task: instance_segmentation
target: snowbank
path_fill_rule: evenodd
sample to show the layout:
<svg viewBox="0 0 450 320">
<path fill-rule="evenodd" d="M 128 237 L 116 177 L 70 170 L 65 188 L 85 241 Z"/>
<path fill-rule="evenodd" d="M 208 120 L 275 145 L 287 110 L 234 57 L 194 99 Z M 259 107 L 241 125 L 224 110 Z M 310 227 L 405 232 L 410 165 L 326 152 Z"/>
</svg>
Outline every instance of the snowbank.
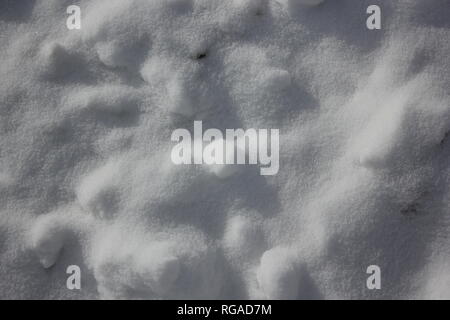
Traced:
<svg viewBox="0 0 450 320">
<path fill-rule="evenodd" d="M 450 37 L 447 2 L 438 0 L 376 1 L 382 9 L 382 30 L 367 30 L 365 23 L 369 1 L 293 0 L 84 0 L 78 2 L 82 11 L 82 30 L 67 30 L 64 1 L 7 1 L 0 4 L 0 254 L 0 298 L 236 299 L 365 298 L 450 298 L 445 270 L 449 269 L 450 130 Z M 171 134 L 176 128 L 192 129 L 193 120 L 203 120 L 204 129 L 280 129 L 280 171 L 275 176 L 259 176 L 253 166 L 215 165 L 176 165 L 170 160 Z M 366 290 L 366 267 L 375 264 L 382 268 L 382 290 Z M 83 289 L 71 291 L 65 288 L 67 265 L 80 265 Z"/>
</svg>

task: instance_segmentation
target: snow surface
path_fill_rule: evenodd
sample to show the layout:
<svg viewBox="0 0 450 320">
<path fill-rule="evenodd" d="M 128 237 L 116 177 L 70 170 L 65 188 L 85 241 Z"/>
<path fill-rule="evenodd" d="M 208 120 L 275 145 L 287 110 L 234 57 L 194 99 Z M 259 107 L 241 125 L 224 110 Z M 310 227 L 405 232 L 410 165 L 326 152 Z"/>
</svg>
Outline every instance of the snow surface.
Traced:
<svg viewBox="0 0 450 320">
<path fill-rule="evenodd" d="M 0 299 L 220 299 L 356 299 L 439 298 L 450 299 L 450 91 L 450 3 L 446 0 L 229 0 L 23 0 L 1 0 L 0 11 Z M 192 130 L 193 120 L 203 120 L 203 128 L 269 128 L 280 129 L 280 170 L 276 176 L 260 176 L 255 166 L 174 165 L 170 159 L 172 131 L 179 127 Z M 378 3 L 382 11 L 382 30 L 369 31 L 365 26 L 367 6 Z M 374 263 L 382 268 L 382 290 L 366 289 L 366 268 Z M 66 29 L 66 8 L 75 3 L 82 9 L 82 30 Z M 66 267 L 77 264 L 81 270 L 81 290 L 66 289 Z"/>
</svg>

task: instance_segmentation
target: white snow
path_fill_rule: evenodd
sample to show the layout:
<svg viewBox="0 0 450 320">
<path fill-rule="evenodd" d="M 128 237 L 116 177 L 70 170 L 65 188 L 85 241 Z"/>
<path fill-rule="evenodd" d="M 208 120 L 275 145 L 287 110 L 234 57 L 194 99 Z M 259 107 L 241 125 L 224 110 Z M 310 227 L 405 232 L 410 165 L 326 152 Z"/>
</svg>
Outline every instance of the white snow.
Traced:
<svg viewBox="0 0 450 320">
<path fill-rule="evenodd" d="M 134 92 L 132 89 L 125 86 L 105 86 L 103 87 L 95 87 L 77 88 L 68 98 L 66 105 L 74 109 L 85 109 L 104 112 L 107 113 L 119 114 L 123 113 L 136 112 L 137 98 L 138 93 Z"/>
<path fill-rule="evenodd" d="M 260 264 L 256 272 L 257 279 L 260 287 L 267 299 L 296 299 L 298 295 L 300 280 L 300 264 L 296 260 L 294 252 L 282 247 L 276 247 L 267 251 L 262 255 Z"/>
<path fill-rule="evenodd" d="M 218 263 L 215 252 L 207 246 L 201 236 L 190 230 L 177 230 L 177 235 L 169 235 L 165 233 L 159 233 L 145 236 L 137 229 L 130 230 L 126 225 L 115 225 L 97 235 L 97 240 L 94 245 L 90 260 L 98 286 L 99 292 L 103 298 L 144 298 L 197 299 L 203 297 L 216 298 L 222 285 L 221 273 L 217 271 Z"/>
<path fill-rule="evenodd" d="M 224 179 L 234 175 L 238 173 L 242 168 L 242 166 L 237 164 L 233 164 L 235 155 L 230 153 L 223 152 L 219 155 L 216 156 L 220 159 L 222 163 L 212 163 L 204 162 L 207 169 L 219 178 Z M 211 150 L 210 153 L 220 152 L 221 148 L 222 150 L 234 148 L 234 141 L 230 141 L 226 139 L 221 139 L 219 138 L 205 146 L 205 152 L 210 152 L 207 150 Z M 245 150 L 241 151 L 235 151 L 238 152 L 245 152 Z M 215 160 L 214 158 L 210 160 Z M 239 147 L 236 148 L 239 150 Z"/>
<path fill-rule="evenodd" d="M 10 186 L 13 182 L 13 181 L 11 177 L 8 173 L 4 172 L 0 172 L 0 188 L 2 188 Z"/>
<path fill-rule="evenodd" d="M 56 261 L 64 244 L 65 231 L 54 221 L 58 217 L 46 216 L 39 219 L 33 227 L 30 234 L 31 240 L 30 238 L 31 247 L 38 257 L 40 262 L 44 268 L 48 268 L 55 264 Z"/>
<path fill-rule="evenodd" d="M 225 251 L 229 254 L 235 257 L 237 261 L 244 261 L 256 255 L 260 254 L 261 248 L 264 248 L 264 235 L 261 226 L 261 221 L 259 221 L 258 216 L 238 215 L 237 216 L 233 216 L 228 219 L 223 240 Z"/>
<path fill-rule="evenodd" d="M 141 274 L 144 282 L 146 282 L 153 292 L 159 296 L 164 296 L 171 288 L 171 287 L 179 275 L 180 267 L 180 263 L 177 257 L 170 255 L 170 248 L 165 248 L 169 246 L 164 243 L 156 243 L 151 246 L 142 250 L 142 255 L 137 257 L 136 266 L 136 271 Z"/>
<path fill-rule="evenodd" d="M 275 0 L 284 6 L 288 11 L 292 11 L 296 9 L 299 6 L 313 7 L 318 5 L 325 1 L 323 0 Z"/>
<path fill-rule="evenodd" d="M 111 160 L 100 168 L 94 170 L 84 177 L 83 177 L 76 190 L 77 199 L 81 206 L 87 211 L 95 215 L 105 217 L 114 211 L 114 207 L 120 199 L 116 198 L 120 196 L 119 190 L 120 188 L 120 175 L 122 172 L 121 164 L 119 160 Z"/>
<path fill-rule="evenodd" d="M 0 298 L 121 299 L 379 299 L 450 298 L 448 268 L 450 264 L 449 240 L 450 174 L 450 25 L 446 0 L 376 0 L 382 11 L 382 30 L 367 30 L 365 22 L 370 1 L 340 0 L 80 0 L 82 30 L 66 29 L 66 1 L 46 1 L 0 1 Z M 278 129 L 280 134 L 279 172 L 272 176 L 260 176 L 254 165 L 207 164 L 177 165 L 171 162 L 172 132 L 179 127 L 191 131 L 195 120 L 203 120 L 203 129 Z M 366 267 L 374 264 L 381 267 L 383 290 L 366 290 Z M 66 290 L 66 268 L 73 263 L 81 268 L 83 290 Z M 212 141 L 210 148 L 224 141 Z"/>
</svg>

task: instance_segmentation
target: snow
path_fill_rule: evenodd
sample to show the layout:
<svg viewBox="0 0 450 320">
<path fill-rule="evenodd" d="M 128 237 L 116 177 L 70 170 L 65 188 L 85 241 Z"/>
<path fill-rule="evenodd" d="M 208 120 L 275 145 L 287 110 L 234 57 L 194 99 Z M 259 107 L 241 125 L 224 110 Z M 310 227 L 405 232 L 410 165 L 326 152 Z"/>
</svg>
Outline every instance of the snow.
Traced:
<svg viewBox="0 0 450 320">
<path fill-rule="evenodd" d="M 55 264 L 58 257 L 63 246 L 65 233 L 63 229 L 52 221 L 58 218 L 46 216 L 45 218 L 40 218 L 33 227 L 30 234 L 31 238 L 31 247 L 36 254 L 40 262 L 44 268 L 48 268 Z"/>
<path fill-rule="evenodd" d="M 144 282 L 148 282 L 148 286 L 159 296 L 163 297 L 169 290 L 178 277 L 180 269 L 180 264 L 177 257 L 170 255 L 170 252 L 165 243 L 161 244 L 157 243 L 152 246 L 143 250 L 142 255 L 137 258 L 136 267 L 137 272 L 142 275 Z"/>
<path fill-rule="evenodd" d="M 295 252 L 283 247 L 276 247 L 267 251 L 262 255 L 260 264 L 256 273 L 257 279 L 260 286 L 267 299 L 296 299 L 298 295 L 300 280 L 300 266 L 295 257 Z"/>
<path fill-rule="evenodd" d="M 275 0 L 282 4 L 290 13 L 300 6 L 301 7 L 313 7 L 318 5 L 325 1 L 323 0 Z"/>
<path fill-rule="evenodd" d="M 120 188 L 120 177 L 118 174 L 122 172 L 119 161 L 112 160 L 101 167 L 90 172 L 87 176 L 83 177 L 79 185 L 76 189 L 76 193 L 79 204 L 87 211 L 93 214 L 104 217 L 110 214 L 114 211 L 114 207 L 118 201 L 118 191 Z"/>
<path fill-rule="evenodd" d="M 51 42 L 46 44 L 41 48 L 40 59 L 39 63 L 42 69 L 41 72 L 42 75 L 50 79 L 56 79 L 61 78 L 68 75 L 72 72 L 75 72 L 77 66 L 78 60 L 76 55 L 72 54 L 69 50 L 59 43 Z"/>
<path fill-rule="evenodd" d="M 382 30 L 367 30 L 365 22 L 370 1 L 339 0 L 83 0 L 71 1 L 0 1 L 0 197 L 0 299 L 332 299 L 449 299 L 450 161 L 450 83 L 448 2 L 440 0 L 376 1 L 382 12 Z M 192 132 L 193 122 L 201 120 L 204 129 L 279 129 L 279 170 L 274 176 L 259 175 L 265 163 L 242 165 L 208 163 L 185 165 L 171 162 L 172 132 L 180 127 Z M 81 30 L 66 29 L 66 5 L 79 4 L 82 16 Z M 379 265 L 382 276 L 382 290 L 366 290 L 367 266 Z M 82 290 L 66 289 L 67 266 L 80 266 Z M 216 140 L 202 146 L 213 149 L 225 140 Z"/>
<path fill-rule="evenodd" d="M 234 158 L 235 154 L 227 153 L 223 150 L 229 149 L 228 150 L 234 149 L 234 142 L 227 139 L 221 139 L 219 138 L 205 146 L 203 154 L 214 155 L 219 159 L 220 159 L 222 163 L 215 163 L 216 158 L 208 159 L 209 158 L 204 159 L 205 165 L 207 169 L 219 178 L 224 179 L 236 174 L 242 169 L 242 166 L 234 164 Z M 236 148 L 236 153 L 241 152 L 245 154 L 245 150 L 240 149 L 238 145 Z"/>
<path fill-rule="evenodd" d="M 213 249 L 209 248 L 197 231 L 189 230 L 178 230 L 176 235 L 171 236 L 166 233 L 155 234 L 147 236 L 135 229 L 133 233 L 125 227 L 116 225 L 100 233 L 93 249 L 90 262 L 94 271 L 94 275 L 98 282 L 98 289 L 103 298 L 154 298 L 185 299 L 189 298 L 197 299 L 203 297 L 216 298 L 222 284 L 220 273 L 216 270 L 218 263 L 216 255 Z"/>
<path fill-rule="evenodd" d="M 12 179 L 9 175 L 8 173 L 4 172 L 0 172 L 0 188 L 9 186 L 10 185 L 13 183 Z"/>
<path fill-rule="evenodd" d="M 263 232 L 261 228 L 261 222 L 256 214 L 251 215 L 245 214 L 247 215 L 236 215 L 231 217 L 227 220 L 227 224 L 225 228 L 225 233 L 223 239 L 225 251 L 234 256 L 239 257 L 243 260 L 250 257 L 258 254 L 264 246 L 264 241 Z"/>
</svg>

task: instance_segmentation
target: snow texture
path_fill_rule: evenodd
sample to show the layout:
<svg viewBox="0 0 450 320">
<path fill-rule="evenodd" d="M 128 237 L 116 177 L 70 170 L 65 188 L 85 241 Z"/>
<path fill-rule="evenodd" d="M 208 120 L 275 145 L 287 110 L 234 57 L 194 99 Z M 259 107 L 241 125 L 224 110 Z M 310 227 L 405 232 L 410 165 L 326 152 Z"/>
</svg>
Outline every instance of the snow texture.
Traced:
<svg viewBox="0 0 450 320">
<path fill-rule="evenodd" d="M 0 298 L 7 299 L 450 299 L 450 94 L 450 3 L 445 0 L 338 0 L 135 0 L 23 1 L 1 0 L 0 7 Z M 280 169 L 275 176 L 261 176 L 256 165 L 174 165 L 170 159 L 172 130 L 182 127 L 192 132 L 194 120 L 203 120 L 203 129 L 280 129 Z M 382 273 L 382 290 L 366 290 L 366 267 L 378 264 Z M 382 30 L 366 29 L 367 6 L 377 3 L 382 11 Z M 66 7 L 75 4 L 81 6 L 81 30 L 66 29 Z M 79 265 L 82 277 L 82 290 L 66 289 L 67 266 Z"/>
</svg>

